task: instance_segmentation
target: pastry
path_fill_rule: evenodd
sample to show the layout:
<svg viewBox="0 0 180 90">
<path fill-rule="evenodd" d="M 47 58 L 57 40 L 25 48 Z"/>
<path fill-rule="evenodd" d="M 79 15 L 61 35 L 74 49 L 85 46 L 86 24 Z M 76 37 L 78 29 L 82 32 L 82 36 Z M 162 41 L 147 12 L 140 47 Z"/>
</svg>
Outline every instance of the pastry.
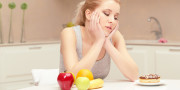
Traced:
<svg viewBox="0 0 180 90">
<path fill-rule="evenodd" d="M 160 82 L 160 76 L 156 74 L 150 74 L 148 75 L 144 75 L 139 77 L 139 81 L 142 83 L 156 83 Z"/>
</svg>

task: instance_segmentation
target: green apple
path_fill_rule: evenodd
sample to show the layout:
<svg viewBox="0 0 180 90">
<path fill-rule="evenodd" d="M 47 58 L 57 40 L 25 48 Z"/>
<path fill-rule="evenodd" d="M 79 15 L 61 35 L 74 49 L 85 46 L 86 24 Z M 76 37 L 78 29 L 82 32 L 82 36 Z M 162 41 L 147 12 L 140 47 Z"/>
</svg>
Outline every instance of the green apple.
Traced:
<svg viewBox="0 0 180 90">
<path fill-rule="evenodd" d="M 76 80 L 76 86 L 78 89 L 79 90 L 87 90 L 89 88 L 90 84 L 90 80 L 86 77 L 78 77 Z"/>
</svg>

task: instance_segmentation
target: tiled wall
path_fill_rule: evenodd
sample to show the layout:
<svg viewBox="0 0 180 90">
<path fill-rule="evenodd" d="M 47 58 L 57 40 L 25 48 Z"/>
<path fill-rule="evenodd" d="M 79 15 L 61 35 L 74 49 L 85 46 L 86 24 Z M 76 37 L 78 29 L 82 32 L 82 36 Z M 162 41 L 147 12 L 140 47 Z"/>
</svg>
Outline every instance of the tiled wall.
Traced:
<svg viewBox="0 0 180 90">
<path fill-rule="evenodd" d="M 14 36 L 14 40 L 17 44 L 20 40 L 21 33 L 22 17 L 22 11 L 20 8 L 21 3 L 26 2 L 28 3 L 28 8 L 25 13 L 25 39 L 27 42 L 42 41 L 59 41 L 59 34 L 62 29 L 63 29 L 61 25 L 71 21 L 74 16 L 74 11 L 75 13 L 76 6 L 81 0 L 1 0 L 0 2 L 3 3 L 3 7 L 0 11 L 1 11 L 2 21 L 3 37 L 6 44 L 8 40 L 10 10 L 8 7 L 8 3 L 14 1 L 17 5 L 17 6 L 13 11 L 13 19 L 12 28 Z M 153 30 L 157 30 L 158 28 L 157 24 L 153 21 L 151 22 L 147 22 L 147 19 L 151 16 L 156 17 L 159 21 L 161 25 L 163 32 L 163 36 L 170 41 L 176 41 L 180 42 L 180 35 L 179 37 L 180 31 L 180 0 L 121 0 L 121 4 L 120 25 L 120 31 L 124 36 L 126 40 L 138 39 L 143 40 L 154 40 L 155 38 L 155 34 L 150 32 Z"/>
<path fill-rule="evenodd" d="M 3 5 L 2 9 L 0 10 L 1 14 L 2 22 L 2 27 L 4 43 L 7 43 L 8 41 L 8 37 L 10 21 L 10 10 L 8 6 L 8 5 L 10 2 L 14 2 L 16 3 L 16 7 L 17 8 L 13 9 L 12 22 L 12 28 L 14 40 L 15 43 L 19 43 L 20 41 L 22 22 L 22 16 L 23 12 L 20 8 L 21 4 L 24 2 L 28 3 L 28 7 L 26 11 L 25 12 L 25 40 L 28 42 L 48 41 L 55 41 L 59 40 L 59 31 L 60 33 L 62 22 L 63 24 L 62 18 L 65 18 L 62 16 L 65 16 L 63 12 L 62 12 L 64 8 L 63 7 L 63 2 L 62 4 L 61 0 L 2 0 L 0 1 Z"/>
<path fill-rule="evenodd" d="M 180 0 L 121 0 L 121 4 L 120 25 L 120 31 L 124 36 L 126 40 L 155 40 L 156 38 L 155 34 L 153 33 L 151 33 L 151 31 L 156 30 L 158 30 L 158 26 L 156 22 L 153 20 L 150 22 L 147 21 L 148 18 L 152 16 L 157 18 L 161 24 L 163 36 L 164 38 L 170 41 L 180 42 Z M 74 8 L 69 8 L 70 11 L 68 11 L 74 13 L 70 10 L 75 10 L 75 3 L 73 2 L 72 6 L 74 6 Z M 69 2 L 74 0 L 68 0 Z M 70 16 L 73 17 L 73 14 Z M 84 0 L 80 0 L 78 1 L 82 1 Z"/>
<path fill-rule="evenodd" d="M 158 27 L 155 21 L 153 19 L 152 22 L 147 22 L 147 19 L 151 16 L 156 17 L 159 21 L 161 25 L 163 33 L 164 38 L 165 38 L 170 41 L 175 41 L 180 42 L 180 0 L 122 0 L 121 12 L 120 21 L 120 25 L 121 29 L 120 30 L 123 34 L 126 39 L 147 39 L 149 40 L 156 39 L 156 38 L 153 32 L 152 34 L 151 31 L 156 30 L 158 30 Z"/>
</svg>

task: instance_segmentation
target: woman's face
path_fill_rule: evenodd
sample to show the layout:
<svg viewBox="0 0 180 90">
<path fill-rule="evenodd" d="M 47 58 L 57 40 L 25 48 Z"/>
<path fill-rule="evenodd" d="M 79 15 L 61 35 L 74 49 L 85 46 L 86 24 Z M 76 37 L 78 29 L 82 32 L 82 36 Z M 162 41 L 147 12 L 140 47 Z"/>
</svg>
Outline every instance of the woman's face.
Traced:
<svg viewBox="0 0 180 90">
<path fill-rule="evenodd" d="M 96 9 L 99 13 L 100 11 L 100 24 L 102 28 L 104 31 L 106 38 L 116 26 L 118 23 L 118 18 L 120 10 L 120 5 L 116 2 L 113 0 L 107 0 L 105 1 Z"/>
</svg>

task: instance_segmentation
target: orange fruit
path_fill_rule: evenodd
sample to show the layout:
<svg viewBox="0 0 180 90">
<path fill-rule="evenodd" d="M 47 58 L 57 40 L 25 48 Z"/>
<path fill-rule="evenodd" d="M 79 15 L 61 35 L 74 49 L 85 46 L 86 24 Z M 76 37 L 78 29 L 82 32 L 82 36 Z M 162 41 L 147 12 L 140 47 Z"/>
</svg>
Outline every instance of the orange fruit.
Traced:
<svg viewBox="0 0 180 90">
<path fill-rule="evenodd" d="M 77 79 L 79 77 L 86 77 L 90 79 L 88 80 L 93 80 L 94 79 L 93 76 L 92 72 L 90 70 L 86 69 L 82 69 L 77 73 L 76 78 Z"/>
</svg>

